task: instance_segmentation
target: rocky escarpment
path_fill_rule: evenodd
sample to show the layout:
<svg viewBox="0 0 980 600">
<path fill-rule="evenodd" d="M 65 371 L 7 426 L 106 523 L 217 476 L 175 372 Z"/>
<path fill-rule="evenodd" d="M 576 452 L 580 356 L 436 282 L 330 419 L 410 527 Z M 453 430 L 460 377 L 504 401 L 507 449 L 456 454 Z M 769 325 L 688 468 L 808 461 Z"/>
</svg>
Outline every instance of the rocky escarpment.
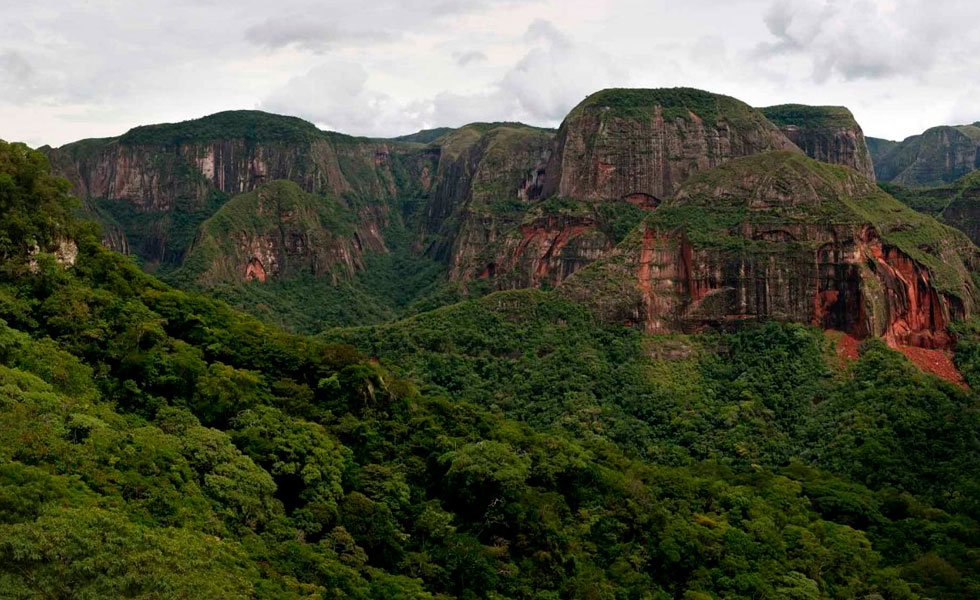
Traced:
<svg viewBox="0 0 980 600">
<path fill-rule="evenodd" d="M 571 111 L 559 129 L 556 150 L 547 167 L 543 194 L 593 201 L 624 200 L 652 206 L 664 200 L 693 173 L 719 165 L 733 158 L 771 150 L 796 150 L 796 146 L 760 113 L 738 100 L 693 89 L 610 89 L 593 94 Z"/>
<path fill-rule="evenodd" d="M 282 280 L 305 273 L 315 276 L 329 275 L 335 280 L 352 277 L 355 271 L 363 267 L 363 252 L 367 250 L 380 251 L 384 249 L 378 234 L 365 238 L 355 230 L 356 221 L 353 214 L 335 199 L 306 192 L 295 182 L 279 180 L 262 184 L 253 191 L 233 197 L 203 224 L 185 259 L 181 272 L 182 277 L 206 285 L 250 281 Z"/>
<path fill-rule="evenodd" d="M 931 186 L 952 182 L 971 171 L 980 168 L 980 122 L 970 125 L 934 127 L 919 135 L 910 137 L 888 149 L 875 160 L 875 170 L 879 180 L 897 183 L 908 187 Z"/>
<path fill-rule="evenodd" d="M 732 98 L 689 89 L 608 90 L 592 95 L 575 108 L 563 122 L 552 147 L 521 142 L 531 153 L 507 150 L 501 162 L 527 174 L 523 181 L 493 179 L 503 185 L 474 185 L 464 191 L 477 190 L 467 205 L 466 218 L 461 220 L 452 246 L 450 276 L 459 279 L 490 278 L 497 289 L 557 284 L 582 267 L 607 254 L 622 237 L 621 225 L 639 221 L 643 211 L 652 210 L 692 173 L 720 164 L 735 157 L 773 149 L 797 149 L 761 113 Z M 473 163 L 473 156 L 485 161 L 484 144 L 471 143 L 463 165 Z M 449 170 L 451 181 L 467 181 Z M 480 162 L 484 174 L 490 161 Z M 455 200 L 435 207 L 460 204 Z"/>
<path fill-rule="evenodd" d="M 509 240 L 521 227 L 525 215 L 541 198 L 544 169 L 553 147 L 554 131 L 501 122 L 497 124 L 473 124 L 453 131 L 437 140 L 432 146 L 438 153 L 438 162 L 429 199 L 421 214 L 422 239 L 427 242 L 426 252 L 448 264 L 450 280 L 468 281 L 480 276 L 493 277 L 511 267 Z"/>
<path fill-rule="evenodd" d="M 786 104 L 760 109 L 766 117 L 778 127 L 783 133 L 809 156 L 817 160 L 851 167 L 872 180 L 876 179 L 872 160 L 863 132 L 850 111 L 845 107 Z"/>
<path fill-rule="evenodd" d="M 374 232 L 380 230 L 388 214 L 390 201 L 399 193 L 399 186 L 421 186 L 423 165 L 401 160 L 406 150 L 395 144 L 321 132 L 313 125 L 299 119 L 252 111 L 232 111 L 182 123 L 139 127 L 118 138 L 84 141 L 47 151 L 56 172 L 72 181 L 74 191 L 91 209 L 90 213 L 111 215 L 113 221 L 103 220 L 106 244 L 122 252 L 128 249 L 148 263 L 178 264 L 196 233 L 197 226 L 213 214 L 230 196 L 253 190 L 265 182 L 281 179 L 292 181 L 308 192 L 330 194 L 348 204 Z"/>
<path fill-rule="evenodd" d="M 640 324 L 649 332 L 694 331 L 749 320 L 795 321 L 840 330 L 858 337 L 881 336 L 894 343 L 941 349 L 950 345 L 946 324 L 974 313 L 979 296 L 969 272 L 980 265 L 980 251 L 961 233 L 907 208 L 851 169 L 823 164 L 795 154 L 773 153 L 739 159 L 695 177 L 680 189 L 674 198 L 651 214 L 610 256 L 577 273 L 562 286 L 563 293 L 593 306 L 604 318 Z"/>
</svg>

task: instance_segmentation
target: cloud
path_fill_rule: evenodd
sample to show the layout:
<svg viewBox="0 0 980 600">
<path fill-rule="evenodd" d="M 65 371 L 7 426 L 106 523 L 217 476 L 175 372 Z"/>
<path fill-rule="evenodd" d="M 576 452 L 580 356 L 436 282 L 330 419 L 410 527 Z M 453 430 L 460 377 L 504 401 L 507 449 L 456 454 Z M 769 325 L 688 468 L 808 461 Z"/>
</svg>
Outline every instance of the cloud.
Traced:
<svg viewBox="0 0 980 600">
<path fill-rule="evenodd" d="M 273 49 L 277 49 L 292 45 L 312 51 L 319 52 L 337 44 L 350 45 L 370 45 L 394 41 L 399 35 L 390 32 L 365 30 L 361 31 L 354 31 L 338 29 L 330 22 L 312 20 L 306 15 L 296 15 L 288 17 L 277 17 L 268 19 L 245 30 L 245 39 L 251 43 Z"/>
<path fill-rule="evenodd" d="M 875 80 L 898 76 L 919 76 L 929 73 L 935 66 L 944 46 L 955 41 L 957 30 L 969 37 L 969 30 L 964 28 L 963 17 L 947 10 L 952 3 L 971 11 L 967 4 L 953 0 L 947 3 L 900 0 L 889 2 L 866 0 L 837 1 L 833 0 L 775 0 L 762 18 L 774 41 L 757 44 L 755 57 L 766 60 L 789 56 L 804 56 L 811 64 L 811 78 L 818 83 L 823 83 L 834 77 L 848 82 L 863 79 Z"/>
<path fill-rule="evenodd" d="M 23 56 L 14 51 L 7 50 L 0 53 L 0 89 L 4 90 L 3 94 L 6 99 L 18 102 L 22 102 L 29 99 L 36 90 L 38 81 L 35 70 Z"/>
<path fill-rule="evenodd" d="M 453 52 L 452 57 L 458 66 L 466 66 L 472 63 L 483 62 L 487 61 L 488 59 L 487 55 L 481 51 L 468 51 L 466 52 Z"/>
<path fill-rule="evenodd" d="M 329 129 L 350 133 L 374 136 L 389 135 L 394 131 L 409 131 L 424 118 L 425 107 L 411 103 L 402 103 L 385 93 L 372 90 L 367 86 L 368 74 L 362 65 L 352 62 L 333 60 L 320 64 L 303 75 L 290 79 L 285 85 L 274 91 L 260 104 L 260 108 L 267 111 L 299 116 Z"/>
<path fill-rule="evenodd" d="M 980 122 L 980 86 L 972 86 L 959 96 L 950 109 L 945 122 L 951 124 L 969 124 Z"/>
<path fill-rule="evenodd" d="M 603 88 L 615 86 L 622 87 L 628 85 L 628 71 L 612 56 L 594 47 L 574 41 L 547 21 L 534 21 L 529 27 L 524 38 L 536 45 L 506 73 L 499 85 L 502 90 L 516 99 L 522 110 L 524 118 L 539 122 L 555 123 L 563 118 L 569 110 L 590 93 Z"/>
<path fill-rule="evenodd" d="M 459 126 L 470 122 L 505 120 L 555 125 L 585 96 L 603 87 L 628 85 L 627 73 L 611 56 L 588 45 L 578 43 L 549 22 L 533 21 L 522 37 L 528 48 L 526 54 L 509 68 L 502 77 L 481 91 L 466 93 L 444 90 L 424 99 L 405 102 L 371 87 L 369 74 L 360 64 L 340 61 L 325 62 L 301 76 L 293 78 L 259 104 L 262 109 L 300 116 L 332 129 L 359 135 L 384 136 L 436 126 Z"/>
</svg>

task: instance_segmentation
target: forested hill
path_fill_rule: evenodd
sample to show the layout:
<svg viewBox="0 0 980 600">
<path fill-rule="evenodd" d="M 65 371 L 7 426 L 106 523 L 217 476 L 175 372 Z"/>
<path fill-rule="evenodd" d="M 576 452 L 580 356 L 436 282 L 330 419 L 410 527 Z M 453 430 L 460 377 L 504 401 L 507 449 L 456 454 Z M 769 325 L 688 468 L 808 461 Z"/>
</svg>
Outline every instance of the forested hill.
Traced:
<svg viewBox="0 0 980 600">
<path fill-rule="evenodd" d="M 501 292 L 375 328 L 335 331 L 327 339 L 286 334 L 204 296 L 172 289 L 99 243 L 94 227 L 74 219 L 67 183 L 50 175 L 46 157 L 21 145 L 0 142 L 0 545 L 0 598 L 551 599 L 655 600 L 874 598 L 968 598 L 980 596 L 980 428 L 975 393 L 925 375 L 879 341 L 868 341 L 856 362 L 841 361 L 821 331 L 798 325 L 766 325 L 731 334 L 650 337 L 617 324 L 600 323 L 583 307 L 550 291 Z M 980 385 L 980 346 L 969 324 L 960 323 L 957 359 L 970 384 Z"/>
</svg>

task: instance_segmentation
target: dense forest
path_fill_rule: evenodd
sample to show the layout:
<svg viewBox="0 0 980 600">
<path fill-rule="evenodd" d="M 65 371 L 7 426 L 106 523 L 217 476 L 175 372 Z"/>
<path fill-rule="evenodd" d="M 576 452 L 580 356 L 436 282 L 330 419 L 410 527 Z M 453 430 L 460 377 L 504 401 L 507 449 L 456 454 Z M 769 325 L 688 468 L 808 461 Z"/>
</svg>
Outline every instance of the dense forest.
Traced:
<svg viewBox="0 0 980 600">
<path fill-rule="evenodd" d="M 864 342 L 855 361 L 838 356 L 827 333 L 806 326 L 772 323 L 716 334 L 649 336 L 621 325 L 599 322 L 580 305 L 543 290 L 499 292 L 380 325 L 301 336 L 283 332 L 205 296 L 173 289 L 101 245 L 95 226 L 76 218 L 68 183 L 50 175 L 46 157 L 22 145 L 0 143 L 0 530 L 0 598 L 257 598 L 682 600 L 864 598 L 980 598 L 980 416 L 975 392 L 925 374 L 877 339 Z M 974 390 L 980 383 L 980 325 L 958 322 L 957 364 Z"/>
</svg>

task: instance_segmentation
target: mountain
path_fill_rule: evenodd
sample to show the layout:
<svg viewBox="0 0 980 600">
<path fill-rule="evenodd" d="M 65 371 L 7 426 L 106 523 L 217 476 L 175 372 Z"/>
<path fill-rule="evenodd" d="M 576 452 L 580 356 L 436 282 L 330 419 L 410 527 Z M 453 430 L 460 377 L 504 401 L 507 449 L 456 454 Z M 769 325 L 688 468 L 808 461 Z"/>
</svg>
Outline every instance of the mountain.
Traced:
<svg viewBox="0 0 980 600">
<path fill-rule="evenodd" d="M 268 278 L 288 278 L 304 272 L 317 276 L 332 275 L 333 279 L 351 278 L 356 270 L 363 269 L 362 251 L 365 244 L 374 244 L 373 250 L 381 251 L 385 248 L 379 233 L 363 240 L 355 231 L 356 217 L 336 199 L 308 193 L 291 180 L 276 180 L 260 184 L 255 190 L 233 197 L 202 225 L 183 262 L 185 275 L 207 283 L 216 281 L 257 280 L 264 283 Z"/>
<path fill-rule="evenodd" d="M 871 154 L 861 128 L 847 108 L 831 106 L 811 106 L 796 104 L 785 104 L 760 109 L 767 118 L 810 157 L 824 162 L 849 166 L 874 181 L 875 175 Z"/>
<path fill-rule="evenodd" d="M 423 600 L 527 598 L 790 598 L 942 600 L 976 597 L 980 587 L 980 518 L 975 467 L 979 460 L 980 325 L 973 319 L 972 246 L 962 235 L 902 206 L 853 169 L 816 162 L 796 151 L 737 156 L 688 176 L 659 206 L 635 207 L 641 219 L 608 254 L 567 276 L 556 289 L 503 290 L 377 325 L 332 330 L 315 337 L 285 333 L 204 294 L 174 289 L 100 243 L 95 226 L 76 217 L 70 182 L 51 176 L 46 156 L 19 144 L 0 143 L 0 499 L 0 595 L 11 597 Z M 298 271 L 323 270 L 319 281 L 369 278 L 377 260 L 397 253 L 365 252 L 363 270 L 320 253 L 350 243 L 371 202 L 282 178 L 256 182 L 216 207 L 185 256 L 202 256 L 203 277 L 254 277 L 246 286 L 266 290 Z M 753 298 L 785 298 L 771 283 L 770 294 L 750 295 L 771 280 L 824 308 L 857 302 L 875 314 L 839 323 L 834 309 L 817 325 L 781 322 L 776 310 L 764 325 L 652 334 L 607 317 L 600 308 L 614 301 L 595 274 L 619 272 L 642 293 L 666 280 L 674 242 L 696 270 L 695 286 L 725 309 L 728 291 L 713 287 L 712 272 Z M 552 159 L 532 152 L 537 133 L 477 127 L 467 143 L 446 150 L 445 174 L 462 169 L 472 203 L 499 159 L 515 177 L 523 160 Z M 968 389 L 925 374 L 879 340 L 868 339 L 847 356 L 824 326 L 847 328 L 848 322 L 883 328 L 888 341 L 953 345 Z M 393 225 L 381 233 L 387 246 L 438 252 L 416 234 L 428 198 L 424 192 L 386 208 Z M 654 316 L 699 328 L 701 316 L 674 310 L 681 288 L 650 296 Z M 252 260 L 237 264 L 241 232 L 261 234 L 263 283 Z M 958 320 L 945 341 L 915 316 L 946 317 Z M 536 204 L 537 171 L 533 171 L 525 203 Z M 575 202 L 598 207 L 610 201 L 590 197 Z"/>
<path fill-rule="evenodd" d="M 105 239 L 115 250 L 129 249 L 149 266 L 178 266 L 195 236 L 197 228 L 233 195 L 252 191 L 262 183 L 279 179 L 292 181 L 309 193 L 328 194 L 342 201 L 358 215 L 358 235 L 371 239 L 389 218 L 390 201 L 399 194 L 399 185 L 422 186 L 425 159 L 409 165 L 403 158 L 403 146 L 324 132 L 300 119 L 254 111 L 230 111 L 187 122 L 138 127 L 117 138 L 83 141 L 46 151 L 56 171 L 72 182 L 75 194 L 98 213 L 109 213 L 115 222 L 109 225 Z"/>
<path fill-rule="evenodd" d="M 900 142 L 880 138 L 870 137 L 865 138 L 873 164 L 875 164 L 886 154 L 900 144 Z"/>
<path fill-rule="evenodd" d="M 655 206 L 671 194 L 691 173 L 716 166 L 735 157 L 771 150 L 788 150 L 797 148 L 759 112 L 736 99 L 689 88 L 656 89 L 611 89 L 598 92 L 587 98 L 569 113 L 559 130 L 556 150 L 548 166 L 543 194 L 593 201 L 623 200 L 643 206 Z"/>
<path fill-rule="evenodd" d="M 980 122 L 969 125 L 933 127 L 918 135 L 912 136 L 896 144 L 889 143 L 881 144 L 875 161 L 875 171 L 879 180 L 896 183 L 908 187 L 933 186 L 952 182 L 969 172 L 980 168 Z"/>
<path fill-rule="evenodd" d="M 931 221 L 923 222 L 913 213 L 857 212 L 848 196 L 898 209 L 896 202 L 870 184 L 869 156 L 860 127 L 846 108 L 791 105 L 755 109 L 733 98 L 690 88 L 604 90 L 587 97 L 568 114 L 557 131 L 515 123 L 473 123 L 459 128 L 430 130 L 399 140 L 374 140 L 321 131 L 303 120 L 253 111 L 233 111 L 186 122 L 137 128 L 118 138 L 85 141 L 46 151 L 56 171 L 70 179 L 88 214 L 103 222 L 103 241 L 118 250 L 128 249 L 173 284 L 210 293 L 282 327 L 311 332 L 331 326 L 376 323 L 488 292 L 531 287 L 577 289 L 573 297 L 587 303 L 606 302 L 606 295 L 569 281 L 594 262 L 643 261 L 634 251 L 665 253 L 648 237 L 668 234 L 649 224 L 694 210 L 726 210 L 732 226 L 753 231 L 714 231 L 730 245 L 762 245 L 770 266 L 726 252 L 698 255 L 705 273 L 693 274 L 676 265 L 637 287 L 626 278 L 617 283 L 616 319 L 654 331 L 723 325 L 736 315 L 811 323 L 863 336 L 888 335 L 896 344 L 948 348 L 944 325 L 973 311 L 975 295 L 966 265 L 973 264 L 973 246 Z M 692 204 L 688 181 L 715 172 L 717 189 Z M 735 221 L 742 214 L 773 222 L 773 239 L 756 240 L 758 226 Z M 870 275 L 861 260 L 880 240 L 884 265 Z M 902 246 L 889 241 L 894 231 L 913 230 L 920 241 Z M 853 175 L 820 169 L 826 162 L 851 167 Z M 678 290 L 676 299 L 661 298 L 649 285 Z M 725 166 L 744 157 L 747 173 L 731 173 Z M 817 246 L 831 243 L 832 259 L 818 259 Z M 826 223 L 831 205 L 843 215 L 841 223 Z M 911 269 L 913 275 L 885 276 L 880 270 Z M 814 157 L 822 163 L 788 160 L 792 155 Z M 799 257 L 789 256 L 801 245 L 808 249 Z M 923 285 L 896 283 L 921 277 Z M 815 267 L 797 264 L 812 255 Z M 749 204 L 728 206 L 731 197 Z"/>
<path fill-rule="evenodd" d="M 919 187 L 909 188 L 896 184 L 883 184 L 883 189 L 915 210 L 934 216 L 939 220 L 966 233 L 974 243 L 980 243 L 980 171 L 973 171 L 951 183 L 930 187 Z"/>
<path fill-rule="evenodd" d="M 670 200 L 659 207 L 610 256 L 571 277 L 562 288 L 565 295 L 593 306 L 605 319 L 640 324 L 649 332 L 696 331 L 746 320 L 794 321 L 842 331 L 858 337 L 879 336 L 894 344 L 939 348 L 951 347 L 946 325 L 974 314 L 980 296 L 970 273 L 980 267 L 980 251 L 962 234 L 904 206 L 855 171 L 815 161 L 795 153 L 781 152 L 740 158 L 692 177 Z"/>
</svg>

